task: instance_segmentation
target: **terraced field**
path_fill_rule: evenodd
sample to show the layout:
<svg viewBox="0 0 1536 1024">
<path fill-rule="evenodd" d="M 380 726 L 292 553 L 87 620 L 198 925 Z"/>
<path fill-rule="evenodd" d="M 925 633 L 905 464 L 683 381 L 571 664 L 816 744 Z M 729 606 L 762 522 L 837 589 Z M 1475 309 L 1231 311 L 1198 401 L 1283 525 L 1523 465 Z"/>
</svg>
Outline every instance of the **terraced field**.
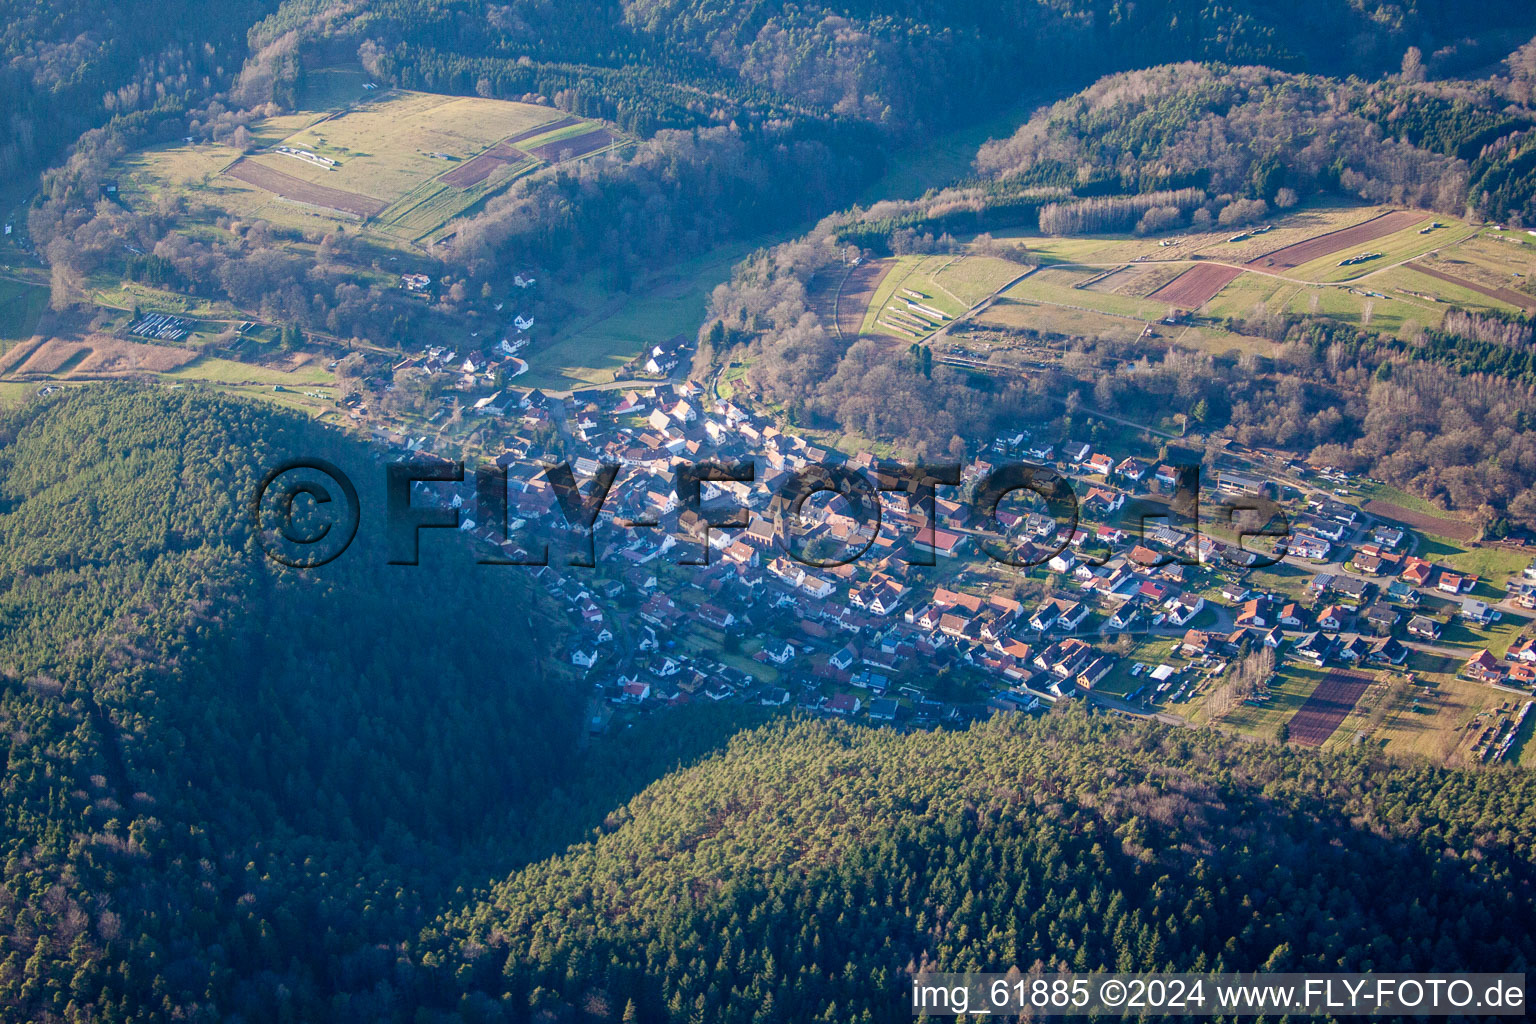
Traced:
<svg viewBox="0 0 1536 1024">
<path fill-rule="evenodd" d="M 396 90 L 361 91 L 364 76 L 333 68 L 321 77 L 326 86 L 306 93 L 306 98 L 337 106 L 268 118 L 251 124 L 253 144 L 248 153 L 223 145 L 196 143 L 157 147 L 127 156 L 118 166 L 125 201 L 134 206 L 164 193 L 195 194 L 206 204 L 242 216 L 257 216 L 283 226 L 309 228 L 316 219 L 367 222 L 367 230 L 408 244 L 435 240 L 450 231 L 449 222 L 470 212 L 519 177 L 560 159 L 581 159 L 626 143 L 626 139 L 601 124 L 544 105 Z"/>
</svg>

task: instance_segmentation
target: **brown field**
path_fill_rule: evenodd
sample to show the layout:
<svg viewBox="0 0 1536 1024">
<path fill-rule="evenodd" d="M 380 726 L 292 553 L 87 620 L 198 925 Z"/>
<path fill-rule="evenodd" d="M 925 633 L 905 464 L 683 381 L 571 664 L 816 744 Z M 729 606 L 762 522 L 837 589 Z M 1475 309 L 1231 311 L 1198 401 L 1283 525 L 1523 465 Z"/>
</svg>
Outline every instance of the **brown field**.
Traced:
<svg viewBox="0 0 1536 1024">
<path fill-rule="evenodd" d="M 51 338 L 26 351 L 17 351 L 13 364 L 0 366 L 0 372 L 28 377 L 58 375 L 66 379 L 124 375 L 139 372 L 164 372 L 173 370 L 195 358 L 197 353 L 191 350 L 122 340 L 105 335 L 93 335 L 81 340 Z"/>
<path fill-rule="evenodd" d="M 1192 267 L 1149 295 L 1148 300 L 1163 302 L 1188 310 L 1194 310 L 1212 298 L 1226 285 L 1242 273 L 1242 269 L 1215 264 L 1205 264 Z"/>
<path fill-rule="evenodd" d="M 1477 529 L 1473 523 L 1443 518 L 1405 508 L 1376 498 L 1366 502 L 1362 507 L 1369 514 L 1399 522 L 1420 531 L 1457 541 L 1470 541 L 1476 539 Z"/>
<path fill-rule="evenodd" d="M 1416 263 L 1405 264 L 1409 269 L 1476 292 L 1528 311 L 1536 310 L 1536 298 L 1506 287 L 1489 287 Z"/>
<path fill-rule="evenodd" d="M 864 263 L 850 271 L 842 280 L 835 297 L 836 323 L 839 336 L 850 342 L 858 338 L 868 307 L 886 273 L 896 265 L 896 261 L 883 260 Z"/>
<path fill-rule="evenodd" d="M 444 175 L 439 179 L 444 183 L 457 188 L 466 188 L 476 185 L 490 177 L 498 168 L 515 164 L 526 158 L 526 154 L 505 142 L 501 142 Z"/>
<path fill-rule="evenodd" d="M 374 216 L 383 211 L 389 204 L 375 198 L 311 183 L 266 166 L 242 158 L 224 173 L 232 177 L 287 199 L 365 218 Z"/>
<path fill-rule="evenodd" d="M 552 164 L 564 158 L 574 159 L 604 148 L 616 142 L 616 137 L 606 129 L 598 129 L 582 135 L 562 139 L 544 144 L 528 151 L 534 156 Z"/>
<path fill-rule="evenodd" d="M 1333 669 L 1319 684 L 1290 720 L 1289 734 L 1292 741 L 1304 746 L 1319 747 L 1331 736 L 1369 686 L 1372 678 L 1365 673 L 1343 669 Z"/>
<path fill-rule="evenodd" d="M 1249 265 L 1270 269 L 1290 269 L 1337 251 L 1356 248 L 1370 241 L 1402 230 L 1424 219 L 1423 213 L 1409 210 L 1383 213 L 1360 224 L 1326 233 L 1284 247 L 1250 260 Z"/>
</svg>

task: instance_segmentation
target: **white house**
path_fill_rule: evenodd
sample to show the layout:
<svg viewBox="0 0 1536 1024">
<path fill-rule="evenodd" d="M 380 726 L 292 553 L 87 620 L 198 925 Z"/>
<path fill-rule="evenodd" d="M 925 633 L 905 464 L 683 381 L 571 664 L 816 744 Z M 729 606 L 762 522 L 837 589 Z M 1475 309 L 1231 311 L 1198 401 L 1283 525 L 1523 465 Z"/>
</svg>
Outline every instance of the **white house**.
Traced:
<svg viewBox="0 0 1536 1024">
<path fill-rule="evenodd" d="M 1164 606 L 1168 611 L 1169 619 L 1174 625 L 1183 626 L 1204 608 L 1205 600 L 1202 596 L 1181 594 L 1166 601 Z"/>
</svg>

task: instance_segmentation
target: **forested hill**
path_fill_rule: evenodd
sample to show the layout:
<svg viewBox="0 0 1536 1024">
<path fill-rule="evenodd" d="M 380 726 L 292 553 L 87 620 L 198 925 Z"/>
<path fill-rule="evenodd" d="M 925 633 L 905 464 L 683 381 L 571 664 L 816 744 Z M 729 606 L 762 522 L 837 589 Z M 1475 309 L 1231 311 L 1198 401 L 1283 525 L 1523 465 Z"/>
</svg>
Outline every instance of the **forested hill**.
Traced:
<svg viewBox="0 0 1536 1024">
<path fill-rule="evenodd" d="M 496 4 L 475 0 L 290 0 L 252 32 L 253 50 L 284 49 L 287 32 L 303 47 L 341 52 L 364 43 L 381 74 L 409 87 L 504 96 L 542 91 L 581 113 L 605 116 L 643 132 L 659 127 L 718 122 L 752 112 L 811 112 L 877 124 L 909 136 L 1013 103 L 1018 89 L 1084 83 L 1105 72 L 1182 59 L 1265 64 L 1293 70 L 1374 76 L 1396 70 L 1408 47 L 1420 48 L 1436 73 L 1452 73 L 1503 56 L 1536 28 L 1528 6 L 1506 0 L 1467 7 L 1432 0 L 1380 7 L 1357 0 L 1328 0 L 1289 7 L 1248 0 L 1219 4 L 1198 0 L 1153 4 L 1028 0 L 899 3 L 888 0 L 740 4 L 713 0 L 603 0 L 594 4 Z"/>
<path fill-rule="evenodd" d="M 162 114 L 180 111 L 222 85 L 244 60 L 244 28 L 276 7 L 278 0 L 122 0 L 0 0 L 0 176 L 25 175 L 56 159 L 80 133 L 118 117 L 130 123 L 152 111 Z"/>
<path fill-rule="evenodd" d="M 0 841 L 0 1002 L 6 1020 L 285 1020 L 289 1001 L 306 1004 L 310 1020 L 341 979 L 367 988 L 390 974 L 386 945 L 413 933 L 475 853 L 527 828 L 523 816 L 559 781 L 577 732 L 579 706 L 558 675 L 530 657 L 529 618 L 549 619 L 522 576 L 482 569 L 426 543 L 420 568 L 388 567 L 378 541 L 380 467 L 359 447 L 269 407 L 193 393 L 98 385 L 35 402 L 0 419 L 0 744 L 6 760 Z M 274 566 L 253 546 L 244 506 L 265 470 L 296 456 L 321 456 L 346 467 L 364 497 L 363 531 L 345 556 L 305 573 Z"/>
<path fill-rule="evenodd" d="M 1528 923 L 1536 909 L 1536 780 L 1528 773 L 1460 772 L 1374 763 L 1368 755 L 1325 756 L 1072 712 L 1033 722 L 1000 717 L 964 733 L 871 731 L 826 724 L 772 726 L 734 740 L 727 753 L 655 785 L 612 815 L 602 838 L 507 879 L 487 901 L 451 918 L 424 943 L 440 996 L 471 1019 L 488 1021 L 797 1022 L 905 1021 L 904 978 L 916 966 L 950 970 L 1058 969 L 1528 970 L 1536 948 Z"/>
</svg>

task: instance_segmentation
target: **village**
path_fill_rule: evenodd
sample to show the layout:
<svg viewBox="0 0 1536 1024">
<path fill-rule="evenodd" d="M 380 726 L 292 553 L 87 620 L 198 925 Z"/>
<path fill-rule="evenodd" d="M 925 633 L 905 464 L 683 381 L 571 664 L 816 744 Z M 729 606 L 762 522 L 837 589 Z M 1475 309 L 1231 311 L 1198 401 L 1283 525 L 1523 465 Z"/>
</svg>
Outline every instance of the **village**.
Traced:
<svg viewBox="0 0 1536 1024">
<path fill-rule="evenodd" d="M 548 564 L 524 569 L 570 611 L 571 633 L 561 657 L 592 685 L 591 731 L 599 735 L 627 717 L 698 701 L 737 702 L 909 727 L 963 723 L 998 712 L 1039 712 L 1064 699 L 1085 699 L 1116 713 L 1184 721 L 1240 664 L 1267 650 L 1278 670 L 1414 680 L 1417 659 L 1456 660 L 1455 677 L 1508 693 L 1513 723 L 1536 688 L 1536 635 L 1510 632 L 1536 605 L 1536 561 L 1509 579 L 1483 579 L 1420 556 L 1417 533 L 1334 496 L 1344 476 L 1291 464 L 1283 481 L 1266 478 L 1238 450 L 1208 467 L 1202 518 L 1194 522 L 1176 512 L 1180 467 L 1082 442 L 1016 435 L 995 439 L 963 466 L 959 486 L 937 488 L 929 520 L 912 492 L 880 490 L 878 531 L 830 491 L 804 502 L 792 552 L 784 544 L 785 489 L 798 471 L 819 465 L 880 480 L 885 466 L 870 452 L 844 453 L 791 433 L 699 381 L 665 380 L 560 397 L 505 386 L 468 404 L 471 415 L 502 447 L 493 457 L 508 479 L 507 525 L 474 522 L 474 503 L 463 493 L 443 491 L 441 500 L 461 508 L 461 528 L 526 564 L 548 544 Z M 1066 524 L 1023 490 L 998 504 L 994 521 L 982 521 L 971 502 L 978 481 L 1000 466 L 1021 463 L 1050 467 L 1073 486 L 1077 520 Z M 618 468 L 589 535 L 569 525 L 544 465 L 566 461 L 583 490 L 604 465 Z M 1237 538 L 1219 524 L 1219 503 L 1262 492 L 1278 498 L 1287 520 L 1284 538 Z M 703 462 L 752 465 L 751 482 L 703 481 L 697 512 L 679 499 L 678 467 Z M 375 426 L 374 437 L 398 456 L 430 451 L 429 438 Z M 1351 697 L 1297 737 L 1322 742 L 1353 709 Z M 659 347 L 642 354 L 652 373 L 670 373 L 679 357 Z M 485 377 L 429 351 L 420 361 L 485 384 Z M 1272 697 L 1267 679 L 1243 686 L 1241 703 L 1261 707 Z"/>
</svg>

